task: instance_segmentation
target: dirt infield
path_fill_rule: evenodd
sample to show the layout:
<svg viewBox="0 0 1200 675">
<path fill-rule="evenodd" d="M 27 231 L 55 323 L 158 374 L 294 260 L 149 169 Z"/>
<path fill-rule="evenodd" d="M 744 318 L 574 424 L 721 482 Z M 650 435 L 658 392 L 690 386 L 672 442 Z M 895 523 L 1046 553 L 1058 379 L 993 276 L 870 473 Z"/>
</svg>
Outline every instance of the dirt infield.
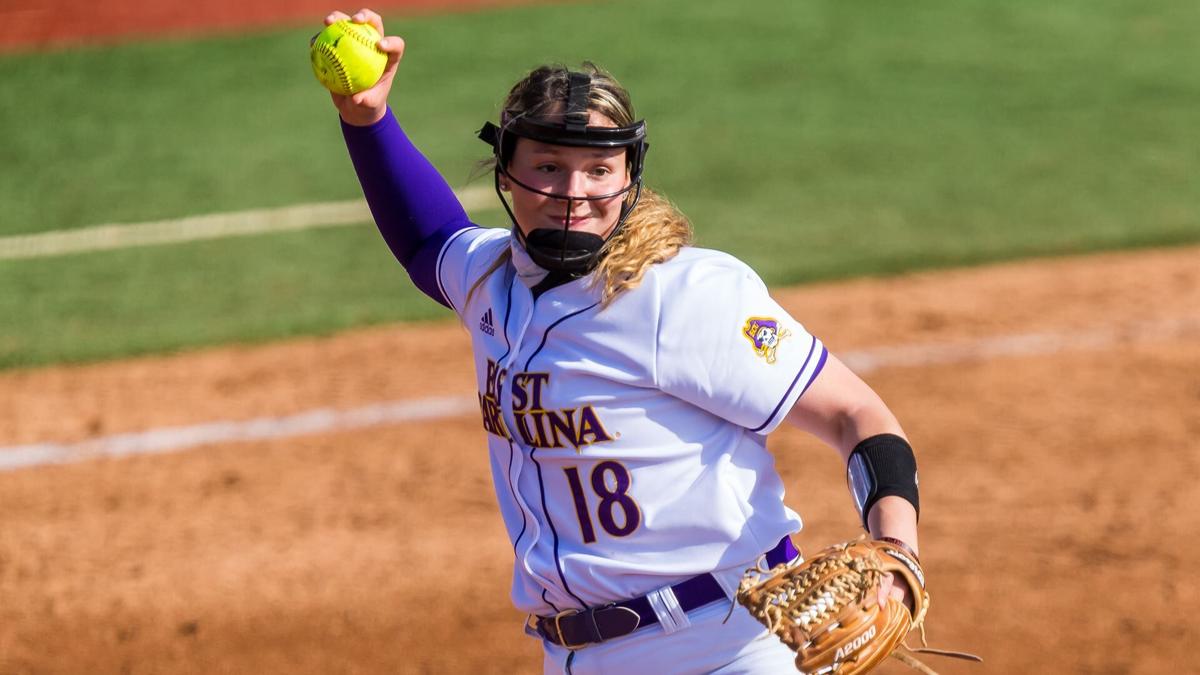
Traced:
<svg viewBox="0 0 1200 675">
<path fill-rule="evenodd" d="M 790 289 L 776 295 L 837 353 L 880 356 L 867 378 L 896 410 L 920 451 L 923 495 L 922 547 L 933 595 L 929 637 L 934 645 L 976 650 L 988 659 L 984 667 L 938 662 L 942 673 L 1175 673 L 1187 671 L 1189 644 L 1170 618 L 1200 607 L 1192 563 L 1200 553 L 1192 535 L 1200 529 L 1200 247 L 1048 261 Z M 0 472 L 0 673 L 312 673 L 538 672 L 539 649 L 506 599 L 512 554 L 496 513 L 479 420 L 471 415 L 441 421 L 211 446 L 185 452 Z M 125 362 L 0 374 L 0 448 L 43 441 L 71 441 L 168 426 L 251 418 L 444 394 L 473 395 L 465 332 L 452 323 L 378 329 L 274 345 L 223 349 Z M 788 501 L 809 523 L 797 541 L 809 550 L 855 532 L 854 516 L 834 453 L 796 432 L 783 429 L 770 441 L 789 489 Z"/>
</svg>

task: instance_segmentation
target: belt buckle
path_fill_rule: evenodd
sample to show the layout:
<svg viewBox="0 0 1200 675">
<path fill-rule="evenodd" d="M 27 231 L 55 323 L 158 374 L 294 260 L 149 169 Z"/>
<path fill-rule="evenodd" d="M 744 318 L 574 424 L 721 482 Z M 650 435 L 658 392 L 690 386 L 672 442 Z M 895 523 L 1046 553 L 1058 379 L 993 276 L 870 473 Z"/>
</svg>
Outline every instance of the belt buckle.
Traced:
<svg viewBox="0 0 1200 675">
<path fill-rule="evenodd" d="M 561 622 L 562 618 L 581 614 L 590 610 L 567 609 L 560 612 L 553 617 L 555 629 L 562 647 L 570 651 L 575 651 L 593 643 L 585 642 L 575 645 L 569 644 L 565 635 L 561 628 Z"/>
<path fill-rule="evenodd" d="M 553 618 L 555 627 L 561 646 L 570 651 L 576 651 L 592 644 L 598 644 L 609 639 L 602 635 L 596 619 L 596 612 L 617 607 L 617 603 L 611 602 L 606 604 L 582 609 L 568 609 L 558 613 Z M 592 623 L 592 631 L 598 640 L 588 641 L 573 645 L 568 643 L 566 637 L 561 628 L 561 620 L 566 617 L 571 617 L 582 614 L 587 614 Z"/>
</svg>

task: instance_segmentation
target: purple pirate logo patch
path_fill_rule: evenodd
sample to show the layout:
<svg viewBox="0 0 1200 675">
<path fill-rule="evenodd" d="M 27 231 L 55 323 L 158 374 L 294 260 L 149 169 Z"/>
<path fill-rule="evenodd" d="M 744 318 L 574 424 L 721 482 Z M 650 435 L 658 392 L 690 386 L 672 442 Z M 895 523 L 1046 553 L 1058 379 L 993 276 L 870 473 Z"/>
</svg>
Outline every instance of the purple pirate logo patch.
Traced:
<svg viewBox="0 0 1200 675">
<path fill-rule="evenodd" d="M 758 317 L 752 317 L 747 320 L 742 332 L 745 337 L 751 342 L 756 353 L 765 359 L 767 363 L 772 364 L 776 362 L 776 352 L 780 341 L 792 335 L 787 329 L 780 329 L 778 321 L 772 318 Z"/>
</svg>

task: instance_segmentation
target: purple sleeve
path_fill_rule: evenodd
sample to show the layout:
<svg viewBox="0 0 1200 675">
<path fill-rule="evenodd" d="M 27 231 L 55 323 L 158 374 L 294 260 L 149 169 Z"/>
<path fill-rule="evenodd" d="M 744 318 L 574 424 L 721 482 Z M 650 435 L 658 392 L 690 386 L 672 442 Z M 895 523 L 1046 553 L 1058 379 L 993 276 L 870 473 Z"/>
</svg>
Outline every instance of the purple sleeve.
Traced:
<svg viewBox="0 0 1200 675">
<path fill-rule="evenodd" d="M 473 226 L 453 191 L 438 172 L 407 138 L 389 108 L 386 115 L 378 122 L 368 127 L 356 127 L 342 122 L 343 135 L 367 202 L 380 232 L 396 259 L 406 268 L 418 289 L 443 305 L 450 306 L 437 286 L 437 258 L 446 240 L 461 229 Z"/>
</svg>

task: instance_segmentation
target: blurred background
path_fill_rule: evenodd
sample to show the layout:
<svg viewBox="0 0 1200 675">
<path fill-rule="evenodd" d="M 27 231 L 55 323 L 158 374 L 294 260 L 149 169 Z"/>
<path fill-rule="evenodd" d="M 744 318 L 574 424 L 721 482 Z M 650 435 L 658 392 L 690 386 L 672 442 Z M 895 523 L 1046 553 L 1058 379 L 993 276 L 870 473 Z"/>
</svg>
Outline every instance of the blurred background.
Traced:
<svg viewBox="0 0 1200 675">
<path fill-rule="evenodd" d="M 387 25 L 410 45 L 391 101 L 401 121 L 456 189 L 466 187 L 485 148 L 472 133 L 495 112 L 509 84 L 538 63 L 595 60 L 629 87 L 653 135 L 650 180 L 693 216 L 701 245 L 728 250 L 750 262 L 770 283 L 782 284 L 1037 256 L 1188 242 L 1200 239 L 1198 171 L 1196 5 L 1187 1 L 1035 3 L 1031 2 L 799 3 L 578 2 L 465 12 L 473 3 L 450 3 L 453 14 L 435 15 L 429 0 L 398 8 Z M 0 59 L 5 94 L 0 104 L 0 289 L 0 367 L 117 357 L 215 343 L 326 333 L 358 325 L 443 316 L 435 305 L 417 297 L 367 227 L 327 228 L 156 247 L 15 259 L 15 236 L 341 202 L 361 197 L 331 107 L 306 66 L 306 44 L 325 11 L 310 3 L 265 2 L 265 8 L 159 3 L 76 7 L 59 0 L 60 8 L 5 10 L 20 25 L 54 26 L 56 31 L 5 31 L 16 43 Z M 505 225 L 500 211 L 478 213 L 484 224 Z M 261 26 L 267 10 L 280 12 L 279 27 Z M 251 19 L 242 31 L 231 30 L 243 14 Z M 54 41 L 29 45 L 30 34 Z"/>
<path fill-rule="evenodd" d="M 388 0 L 374 6 L 408 45 L 390 101 L 398 119 L 485 226 L 508 225 L 474 166 L 488 151 L 473 135 L 520 76 L 541 63 L 596 61 L 626 85 L 650 131 L 647 179 L 694 220 L 698 245 L 729 251 L 754 266 L 790 310 L 883 392 L 930 455 L 928 535 L 940 646 L 988 652 L 989 664 L 944 672 L 1187 673 L 1178 630 L 1148 616 L 1147 601 L 1174 612 L 1200 608 L 1196 584 L 1184 578 L 1186 551 L 1158 551 L 1161 539 L 1196 531 L 1200 465 L 1200 124 L 1200 4 L 1190 0 L 815 2 Z M 450 314 L 415 291 L 372 227 L 342 141 L 336 113 L 308 67 L 307 41 L 333 6 L 304 2 L 7 1 L 0 5 L 0 496 L 0 673 L 163 672 L 537 672 L 541 658 L 506 600 L 512 554 L 495 514 L 462 333 Z M 780 432 L 781 469 L 819 547 L 855 528 L 839 469 L 807 440 Z M 1069 626 L 1097 590 L 1129 585 L 1130 574 L 1145 592 L 1118 592 L 1075 633 Z M 368 410 L 379 426 L 321 425 L 311 415 Z M 246 422 L 315 431 L 255 436 Z M 998 549 L 982 570 L 967 563 L 988 542 Z M 428 396 L 443 397 L 447 412 L 429 413 Z"/>
</svg>

